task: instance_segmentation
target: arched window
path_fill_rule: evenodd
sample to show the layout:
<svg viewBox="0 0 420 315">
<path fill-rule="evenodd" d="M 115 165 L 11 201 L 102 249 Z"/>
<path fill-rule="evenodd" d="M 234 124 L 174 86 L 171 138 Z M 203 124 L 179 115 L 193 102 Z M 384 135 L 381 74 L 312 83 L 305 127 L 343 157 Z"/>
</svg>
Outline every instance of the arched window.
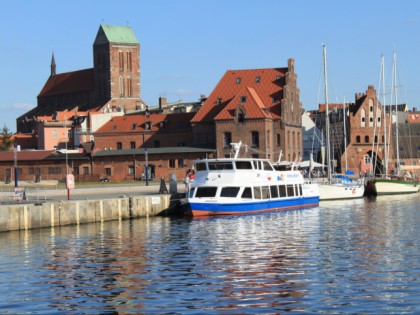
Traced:
<svg viewBox="0 0 420 315">
<path fill-rule="evenodd" d="M 124 80 L 122 76 L 120 76 L 119 81 L 120 96 L 124 96 L 125 89 L 124 86 Z"/>
<path fill-rule="evenodd" d="M 369 143 L 369 137 L 367 134 L 365 137 L 365 143 Z"/>
<path fill-rule="evenodd" d="M 223 142 L 224 148 L 229 148 L 231 143 L 232 143 L 232 137 L 231 132 L 225 132 L 224 135 L 224 144 Z"/>
<path fill-rule="evenodd" d="M 251 134 L 251 146 L 254 147 L 259 147 L 259 132 L 257 131 L 252 131 Z"/>
<path fill-rule="evenodd" d="M 132 70 L 132 58 L 131 51 L 128 51 L 127 54 L 127 70 L 130 71 Z"/>
<path fill-rule="evenodd" d="M 360 135 L 357 135 L 356 138 L 356 143 L 360 143 L 361 142 L 361 138 Z"/>
<path fill-rule="evenodd" d="M 127 80 L 127 96 L 131 97 L 132 95 L 132 81 L 131 77 L 128 77 Z"/>
<path fill-rule="evenodd" d="M 124 53 L 121 51 L 119 51 L 119 70 L 122 70 L 120 71 L 124 70 Z"/>
<path fill-rule="evenodd" d="M 374 118 L 373 116 L 374 112 L 373 108 L 374 108 L 373 104 L 373 100 L 371 99 L 369 99 L 369 127 L 373 127 Z"/>
<path fill-rule="evenodd" d="M 361 112 L 361 127 L 365 127 L 367 125 L 365 124 L 366 118 L 366 113 L 364 109 L 362 109 Z"/>
<path fill-rule="evenodd" d="M 381 111 L 382 110 L 378 109 L 376 114 L 377 120 L 377 126 L 380 127 L 381 127 Z"/>
</svg>

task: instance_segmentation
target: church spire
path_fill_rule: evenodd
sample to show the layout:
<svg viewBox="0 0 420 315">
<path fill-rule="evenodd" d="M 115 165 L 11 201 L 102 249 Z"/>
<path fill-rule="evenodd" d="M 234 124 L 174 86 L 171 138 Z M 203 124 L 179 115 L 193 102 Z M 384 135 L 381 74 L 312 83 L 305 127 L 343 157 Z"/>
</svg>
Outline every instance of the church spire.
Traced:
<svg viewBox="0 0 420 315">
<path fill-rule="evenodd" d="M 50 77 L 52 77 L 56 75 L 56 65 L 54 55 L 54 51 L 52 53 L 51 66 L 50 66 L 51 68 L 51 72 Z"/>
</svg>

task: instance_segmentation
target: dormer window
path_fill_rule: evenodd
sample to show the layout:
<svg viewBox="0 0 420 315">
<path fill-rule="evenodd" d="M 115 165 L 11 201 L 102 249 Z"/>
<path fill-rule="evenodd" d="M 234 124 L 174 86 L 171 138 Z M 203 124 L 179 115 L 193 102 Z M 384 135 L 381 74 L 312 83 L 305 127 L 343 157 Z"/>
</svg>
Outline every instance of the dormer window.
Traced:
<svg viewBox="0 0 420 315">
<path fill-rule="evenodd" d="M 280 80 L 281 78 L 281 76 L 277 75 L 276 78 L 276 80 Z"/>
<path fill-rule="evenodd" d="M 236 79 L 236 84 L 240 84 L 241 82 L 241 78 L 239 77 L 237 78 Z"/>
<path fill-rule="evenodd" d="M 116 130 L 117 129 L 117 125 L 113 125 L 112 128 L 112 130 Z"/>
<path fill-rule="evenodd" d="M 152 122 L 148 121 L 144 123 L 146 124 L 145 125 L 144 129 L 146 130 L 150 130 L 151 128 L 151 123 Z"/>
<path fill-rule="evenodd" d="M 166 129 L 167 121 L 165 120 L 163 121 L 161 121 L 160 124 L 160 128 L 162 129 Z"/>
<path fill-rule="evenodd" d="M 241 96 L 241 100 L 240 98 L 241 102 L 242 103 L 246 102 L 246 96 Z"/>
<path fill-rule="evenodd" d="M 136 129 L 136 125 L 134 122 L 131 126 L 131 130 L 135 130 Z"/>
<path fill-rule="evenodd" d="M 261 79 L 260 75 L 259 77 L 258 75 L 255 80 L 256 83 L 260 83 Z"/>
<path fill-rule="evenodd" d="M 221 104 L 222 100 L 221 98 L 217 98 L 216 102 L 217 106 L 219 104 Z"/>
</svg>

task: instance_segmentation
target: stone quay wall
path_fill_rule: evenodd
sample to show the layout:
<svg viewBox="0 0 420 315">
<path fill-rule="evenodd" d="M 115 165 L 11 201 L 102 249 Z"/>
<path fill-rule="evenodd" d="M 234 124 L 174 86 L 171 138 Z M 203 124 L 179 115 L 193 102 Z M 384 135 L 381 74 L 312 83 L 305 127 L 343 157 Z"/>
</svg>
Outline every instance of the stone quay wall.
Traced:
<svg viewBox="0 0 420 315">
<path fill-rule="evenodd" d="M 146 195 L 93 200 L 77 200 L 30 203 L 0 205 L 0 232 L 70 225 L 76 225 L 95 222 L 114 220 L 123 220 L 128 219 L 162 215 L 171 215 L 176 214 L 179 209 L 179 194 L 161 194 L 159 195 Z"/>
</svg>

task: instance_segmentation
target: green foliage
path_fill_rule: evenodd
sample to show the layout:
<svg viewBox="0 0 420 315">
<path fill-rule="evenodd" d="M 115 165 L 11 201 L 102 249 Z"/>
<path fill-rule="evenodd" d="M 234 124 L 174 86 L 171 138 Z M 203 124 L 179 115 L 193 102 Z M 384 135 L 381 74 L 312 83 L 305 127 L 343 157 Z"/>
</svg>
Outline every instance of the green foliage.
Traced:
<svg viewBox="0 0 420 315">
<path fill-rule="evenodd" d="M 0 132 L 0 151 L 6 151 L 10 150 L 13 145 L 12 136 L 12 134 L 9 128 L 5 125 L 4 125 Z"/>
</svg>

